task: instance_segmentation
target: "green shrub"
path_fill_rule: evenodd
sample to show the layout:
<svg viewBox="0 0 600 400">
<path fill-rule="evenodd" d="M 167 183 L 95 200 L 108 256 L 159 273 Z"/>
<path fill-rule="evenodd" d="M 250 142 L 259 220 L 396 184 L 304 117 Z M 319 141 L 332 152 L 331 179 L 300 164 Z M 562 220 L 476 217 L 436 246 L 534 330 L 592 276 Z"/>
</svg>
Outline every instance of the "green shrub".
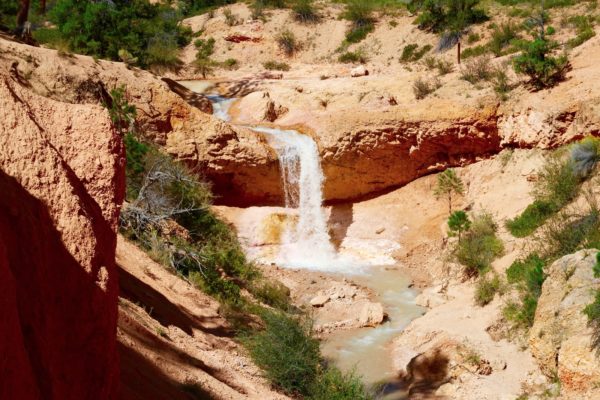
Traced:
<svg viewBox="0 0 600 400">
<path fill-rule="evenodd" d="M 530 41 L 521 40 L 516 42 L 518 48 L 521 50 L 521 54 L 514 58 L 513 65 L 516 72 L 520 74 L 526 75 L 530 78 L 530 82 L 535 88 L 540 89 L 553 86 L 560 81 L 564 79 L 569 63 L 566 55 L 552 56 L 560 46 L 556 41 L 549 40 L 543 35 L 540 34 Z"/>
<path fill-rule="evenodd" d="M 272 282 L 264 280 L 258 282 L 251 286 L 250 291 L 260 301 L 265 304 L 283 311 L 287 311 L 291 308 L 290 299 L 290 290 L 284 285 L 279 282 Z"/>
<path fill-rule="evenodd" d="M 512 284 L 516 284 L 535 294 L 539 294 L 540 292 L 543 281 L 543 269 L 546 263 L 543 259 L 539 257 L 536 253 L 532 253 L 524 259 L 513 262 L 506 272 L 508 282 Z"/>
<path fill-rule="evenodd" d="M 504 249 L 502 241 L 496 236 L 497 226 L 490 213 L 482 213 L 474 218 L 471 227 L 462 240 L 458 242 L 455 251 L 455 255 L 458 262 L 465 266 L 465 273 L 469 276 L 479 275 L 485 273 L 490 267 L 492 261 L 503 253 Z"/>
<path fill-rule="evenodd" d="M 593 25 L 594 19 L 590 16 L 586 16 L 581 15 L 577 16 L 573 16 L 568 19 L 569 24 L 575 28 L 577 32 L 577 36 L 573 38 L 568 41 L 568 45 L 570 48 L 574 48 L 582 44 L 596 35 Z"/>
<path fill-rule="evenodd" d="M 334 366 L 328 366 L 325 371 L 321 374 L 316 382 L 311 388 L 308 400 L 372 400 L 374 398 L 366 389 L 359 376 L 353 373 L 344 373 Z"/>
<path fill-rule="evenodd" d="M 420 49 L 418 49 L 418 44 L 409 44 L 404 47 L 399 61 L 406 63 L 407 62 L 415 62 L 420 60 L 425 54 L 431 50 L 432 46 L 427 44 Z"/>
<path fill-rule="evenodd" d="M 551 216 L 556 212 L 556 206 L 551 202 L 540 200 L 536 200 L 524 210 L 522 214 L 506 222 L 506 226 L 512 235 L 520 238 L 528 236 L 534 232 L 538 228 Z"/>
<path fill-rule="evenodd" d="M 319 21 L 319 16 L 316 11 L 312 0 L 295 0 L 293 6 L 294 16 L 297 21 L 304 23 L 314 23 Z"/>
<path fill-rule="evenodd" d="M 415 12 L 420 11 L 416 21 L 420 28 L 437 33 L 441 33 L 447 31 L 462 31 L 469 25 L 487 20 L 487 17 L 482 9 L 477 8 L 479 0 L 455 1 L 423 0 L 412 0 L 408 2 L 408 7 L 411 12 Z"/>
<path fill-rule="evenodd" d="M 463 50 L 461 56 L 464 59 L 481 56 L 489 51 L 489 49 L 487 45 L 477 45 L 479 46 L 470 47 Z"/>
<path fill-rule="evenodd" d="M 461 210 L 452 213 L 449 218 L 447 223 L 449 230 L 449 236 L 458 236 L 459 242 L 461 239 L 462 233 L 469 230 L 471 225 L 471 222 L 465 212 Z"/>
<path fill-rule="evenodd" d="M 510 22 L 501 24 L 500 26 L 495 26 L 492 32 L 492 36 L 488 45 L 488 47 L 493 54 L 497 57 L 501 56 L 505 54 L 504 49 L 516 39 L 518 38 L 518 34 L 519 30 L 518 26 Z"/>
<path fill-rule="evenodd" d="M 264 63 L 263 62 L 263 67 L 268 70 L 288 71 L 291 69 L 290 68 L 289 64 L 283 62 L 279 62 L 271 60 Z"/>
<path fill-rule="evenodd" d="M 238 65 L 238 60 L 234 58 L 230 58 L 228 59 L 227 59 L 221 63 L 222 66 L 228 69 L 237 69 Z"/>
<path fill-rule="evenodd" d="M 374 20 L 372 15 L 373 11 L 373 5 L 369 2 L 361 0 L 347 0 L 346 10 L 343 14 L 344 18 L 352 22 L 350 29 L 346 32 L 346 43 L 357 43 L 366 38 L 366 36 L 374 30 Z"/>
<path fill-rule="evenodd" d="M 266 311 L 261 315 L 265 325 L 264 330 L 256 333 L 244 340 L 253 360 L 264 372 L 266 377 L 276 386 L 288 394 L 309 395 L 313 384 L 316 380 L 320 363 L 319 342 L 311 337 L 311 324 L 309 320 L 292 317 L 281 312 L 271 311 Z"/>
<path fill-rule="evenodd" d="M 596 278 L 600 278 L 600 253 L 599 251 L 596 255 L 596 262 L 593 267 L 594 277 Z"/>
<path fill-rule="evenodd" d="M 339 61 L 343 63 L 365 63 L 369 60 L 368 59 L 363 49 L 359 48 L 353 52 L 346 52 L 341 54 L 338 58 Z"/>
<path fill-rule="evenodd" d="M 293 32 L 289 30 L 284 30 L 277 35 L 276 40 L 279 46 L 284 52 L 288 56 L 292 56 L 300 47 Z"/>
<path fill-rule="evenodd" d="M 492 75 L 492 81 L 494 90 L 501 100 L 504 101 L 508 99 L 508 94 L 512 88 L 507 74 L 504 68 L 499 67 L 495 69 Z"/>
<path fill-rule="evenodd" d="M 500 293 L 501 289 L 501 284 L 499 276 L 494 274 L 493 278 L 489 279 L 485 277 L 480 277 L 477 284 L 475 291 L 475 302 L 477 305 L 482 307 L 490 303 L 495 297 L 496 293 Z"/>
<path fill-rule="evenodd" d="M 163 69 L 175 69 L 181 66 L 182 62 L 179 58 L 179 49 L 175 36 L 164 34 L 158 34 L 149 40 L 148 46 L 146 52 L 146 63 L 151 67 L 158 68 L 159 72 Z"/>
<path fill-rule="evenodd" d="M 570 158 L 566 158 L 560 150 L 551 155 L 538 173 L 538 179 L 535 185 L 534 194 L 536 199 L 543 200 L 556 206 L 556 210 L 560 209 L 569 202 L 574 199 L 578 192 L 581 181 L 575 172 L 573 162 Z"/>
<path fill-rule="evenodd" d="M 62 38 L 67 41 L 71 50 L 75 52 L 113 60 L 119 60 L 118 50 L 125 50 L 138 60 L 140 66 L 148 66 L 150 62 L 171 64 L 173 57 L 172 47 L 179 48 L 190 42 L 191 30 L 179 23 L 180 15 L 167 4 L 160 2 L 153 4 L 146 1 L 91 2 L 72 0 L 58 0 L 51 9 L 48 14 L 52 22 L 57 26 Z"/>
<path fill-rule="evenodd" d="M 232 26 L 236 25 L 238 21 L 237 18 L 229 8 L 227 8 L 223 10 L 223 14 L 225 18 L 226 23 L 228 26 Z"/>
<path fill-rule="evenodd" d="M 600 211 L 592 206 L 588 212 L 582 215 L 575 215 L 571 216 L 563 213 L 553 219 L 543 227 L 542 242 L 545 257 L 553 260 L 581 249 L 593 248 L 600 249 Z"/>
</svg>

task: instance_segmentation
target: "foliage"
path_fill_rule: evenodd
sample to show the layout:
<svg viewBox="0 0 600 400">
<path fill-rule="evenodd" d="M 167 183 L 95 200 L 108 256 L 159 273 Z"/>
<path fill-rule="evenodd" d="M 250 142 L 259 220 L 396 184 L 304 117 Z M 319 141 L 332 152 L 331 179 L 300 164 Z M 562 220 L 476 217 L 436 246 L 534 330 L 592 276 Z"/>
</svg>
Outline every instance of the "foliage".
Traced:
<svg viewBox="0 0 600 400">
<path fill-rule="evenodd" d="M 462 195 L 464 191 L 464 186 L 462 181 L 453 169 L 446 169 L 445 171 L 437 175 L 436 185 L 434 189 L 434 195 L 438 200 L 442 197 L 447 197 L 448 201 L 449 210 L 449 214 L 453 213 L 452 212 L 452 198 L 453 194 Z"/>
<path fill-rule="evenodd" d="M 594 277 L 596 278 L 600 278 L 600 253 L 599 251 L 596 255 L 596 262 L 593 267 Z"/>
<path fill-rule="evenodd" d="M 314 23 L 319 21 L 319 16 L 315 9 L 314 4 L 313 5 L 314 0 L 295 0 L 292 8 L 293 10 L 295 19 L 300 22 L 305 23 Z"/>
<path fill-rule="evenodd" d="M 474 217 L 470 228 L 466 233 L 464 237 L 457 245 L 455 251 L 455 255 L 458 262 L 465 266 L 465 272 L 467 276 L 481 275 L 489 269 L 492 261 L 503 253 L 504 249 L 502 241 L 496 236 L 497 226 L 490 214 L 484 212 Z"/>
<path fill-rule="evenodd" d="M 437 61 L 436 67 L 439 75 L 445 75 L 452 72 L 454 69 L 454 67 L 452 63 L 446 60 L 441 60 L 441 59 Z"/>
<path fill-rule="evenodd" d="M 352 372 L 348 373 L 344 373 L 334 366 L 328 366 L 324 372 L 319 377 L 316 383 L 311 387 L 310 392 L 309 400 L 372 400 L 373 396 L 369 394 L 359 376 Z"/>
<path fill-rule="evenodd" d="M 528 236 L 534 232 L 539 227 L 551 216 L 557 211 L 554 204 L 550 202 L 542 200 L 535 200 L 532 204 L 528 205 L 526 209 L 518 216 L 512 219 L 506 221 L 506 226 L 512 235 L 520 238 Z"/>
<path fill-rule="evenodd" d="M 51 20 L 57 27 L 63 39 L 67 41 L 71 50 L 80 53 L 113 60 L 119 60 L 119 50 L 124 49 L 137 59 L 141 66 L 147 66 L 157 62 L 163 65 L 171 65 L 178 48 L 190 42 L 191 30 L 179 24 L 181 16 L 170 5 L 161 3 L 152 4 L 145 0 L 136 0 L 132 1 L 116 0 L 109 2 L 89 2 L 73 0 L 57 0 L 49 15 Z"/>
<path fill-rule="evenodd" d="M 485 21 L 487 17 L 483 11 L 477 7 L 479 4 L 479 0 L 411 0 L 408 5 L 409 10 L 413 12 L 421 11 L 416 21 L 421 29 L 427 30 L 438 33 L 449 32 L 461 32 L 469 25 Z"/>
<path fill-rule="evenodd" d="M 467 59 L 472 57 L 476 57 L 485 54 L 488 50 L 488 46 L 484 45 L 477 45 L 479 46 L 469 47 L 462 51 L 462 57 L 463 59 Z"/>
<path fill-rule="evenodd" d="M 369 60 L 363 48 L 359 48 L 352 52 L 347 52 L 343 53 L 338 57 L 338 61 L 345 63 L 360 63 L 364 64 Z"/>
<path fill-rule="evenodd" d="M 460 210 L 461 211 L 456 211 L 451 214 L 448 220 L 449 234 L 452 236 L 458 236 L 460 242 L 462 233 L 469 230 L 471 225 L 471 221 L 469 219 L 467 215 L 464 211 Z"/>
<path fill-rule="evenodd" d="M 593 137 L 589 137 L 575 144 L 571 147 L 571 153 L 570 155 L 574 174 L 582 179 L 588 177 L 595 168 L 596 165 L 600 159 L 600 140 Z"/>
<path fill-rule="evenodd" d="M 213 72 L 214 67 L 216 64 L 210 57 L 214 52 L 215 39 L 211 37 L 205 40 L 203 39 L 197 39 L 194 43 L 197 50 L 196 57 L 194 61 L 195 69 L 203 75 L 203 79 Z"/>
<path fill-rule="evenodd" d="M 300 46 L 296 39 L 295 34 L 291 31 L 286 29 L 281 32 L 276 36 L 276 40 L 279 46 L 284 52 L 287 56 L 291 56 L 300 49 Z"/>
<path fill-rule="evenodd" d="M 570 48 L 574 48 L 582 44 L 596 35 L 593 25 L 594 21 L 593 16 L 579 15 L 577 16 L 573 16 L 568 19 L 569 24 L 575 27 L 577 33 L 577 37 L 573 38 L 568 41 L 568 45 Z"/>
<path fill-rule="evenodd" d="M 135 125 L 135 120 L 137 113 L 136 107 L 128 102 L 126 95 L 126 89 L 124 85 L 110 90 L 110 99 L 103 104 L 108 110 L 112 122 L 115 128 L 122 134 L 130 133 L 133 132 Z"/>
<path fill-rule="evenodd" d="M 500 279 L 498 275 L 494 274 L 493 278 L 489 279 L 485 277 L 480 277 L 477 283 L 475 291 L 475 302 L 477 305 L 482 307 L 490 303 L 495 297 L 496 293 L 500 293 L 501 289 L 501 284 Z"/>
<path fill-rule="evenodd" d="M 290 68 L 289 64 L 283 62 L 279 62 L 271 60 L 264 63 L 263 62 L 263 67 L 268 70 L 288 71 L 291 69 Z"/>
<path fill-rule="evenodd" d="M 583 309 L 583 313 L 587 316 L 588 320 L 588 324 L 592 329 L 592 345 L 596 350 L 596 352 L 600 351 L 600 290 L 596 290 L 594 294 L 594 301 L 588 305 Z"/>
<path fill-rule="evenodd" d="M 179 49 L 176 39 L 173 35 L 165 34 L 157 34 L 149 40 L 146 52 L 146 63 L 153 68 L 159 71 L 163 69 L 175 69 L 181 66 L 182 62 L 179 58 Z M 119 53 L 119 58 L 121 58 L 121 50 Z"/>
<path fill-rule="evenodd" d="M 492 36 L 488 45 L 489 50 L 497 57 L 501 56 L 505 54 L 504 50 L 506 46 L 510 45 L 515 39 L 518 39 L 518 34 L 519 30 L 518 26 L 511 22 L 506 22 L 499 26 L 495 26 L 492 32 Z"/>
<path fill-rule="evenodd" d="M 245 343 L 254 362 L 263 369 L 267 378 L 275 385 L 288 394 L 309 395 L 312 384 L 316 381 L 320 362 L 319 342 L 311 337 L 312 326 L 308 319 L 296 318 L 277 311 L 264 311 L 261 316 L 265 324 L 264 330 L 246 338 Z"/>
<path fill-rule="evenodd" d="M 543 281 L 540 277 L 546 263 L 538 254 L 532 253 L 524 259 L 514 261 L 506 271 L 507 281 L 511 284 L 515 284 L 522 285 L 523 287 L 538 293 Z"/>
<path fill-rule="evenodd" d="M 494 70 L 492 76 L 492 82 L 494 90 L 502 101 L 508 100 L 508 93 L 512 88 L 507 74 L 504 68 L 499 67 Z"/>
<path fill-rule="evenodd" d="M 231 27 L 232 26 L 236 25 L 238 22 L 237 18 L 229 8 L 227 8 L 223 10 L 223 14 L 225 18 L 226 24 Z"/>
<path fill-rule="evenodd" d="M 428 52 L 432 49 L 432 45 L 425 45 L 420 50 L 418 44 L 407 44 L 403 49 L 400 59 L 400 61 L 404 63 L 409 62 L 414 62 L 418 61 Z"/>
<path fill-rule="evenodd" d="M 533 39 L 529 41 L 524 40 L 516 41 L 517 47 L 521 50 L 521 54 L 514 58 L 513 63 L 514 70 L 518 73 L 529 76 L 531 84 L 537 89 L 541 89 L 553 86 L 560 81 L 564 79 L 565 74 L 569 65 L 568 60 L 566 55 L 554 56 L 559 46 L 558 42 L 548 39 L 547 36 L 551 35 L 555 30 L 551 27 L 545 28 L 546 14 L 542 11 L 539 17 L 532 20 L 530 25 L 539 27 L 540 28 L 532 32 Z"/>
<path fill-rule="evenodd" d="M 430 94 L 434 92 L 438 87 L 438 81 L 434 81 L 430 82 L 423 79 L 419 77 L 413 84 L 413 92 L 417 100 L 420 100 L 426 97 Z"/>
<path fill-rule="evenodd" d="M 284 285 L 278 282 L 261 281 L 254 284 L 252 288 L 252 292 L 255 297 L 263 303 L 272 307 L 279 309 L 283 311 L 287 311 L 291 309 L 290 300 L 290 290 Z"/>
<path fill-rule="evenodd" d="M 346 35 L 346 43 L 357 43 L 363 40 L 368 34 L 374 30 L 373 6 L 370 2 L 362 0 L 348 0 L 345 12 L 343 13 L 343 17 L 351 22 L 351 26 Z"/>
<path fill-rule="evenodd" d="M 481 81 L 488 81 L 493 78 L 494 72 L 491 66 L 491 60 L 487 57 L 480 57 L 469 61 L 464 64 L 464 67 L 461 72 L 461 78 L 473 84 L 475 84 Z"/>
</svg>

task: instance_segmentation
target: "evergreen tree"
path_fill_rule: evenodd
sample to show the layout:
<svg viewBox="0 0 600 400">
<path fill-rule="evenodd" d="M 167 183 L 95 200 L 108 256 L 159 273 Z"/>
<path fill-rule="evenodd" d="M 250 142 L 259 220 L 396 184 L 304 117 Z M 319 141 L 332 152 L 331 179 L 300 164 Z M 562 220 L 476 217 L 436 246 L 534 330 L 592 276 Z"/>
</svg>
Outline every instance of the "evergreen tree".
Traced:
<svg viewBox="0 0 600 400">
<path fill-rule="evenodd" d="M 449 212 L 450 215 L 452 212 L 452 198 L 453 194 L 463 195 L 464 191 L 464 187 L 461 179 L 456 174 L 453 169 L 448 169 L 438 175 L 436 187 L 434 189 L 434 194 L 437 200 L 445 196 L 448 200 Z"/>
</svg>

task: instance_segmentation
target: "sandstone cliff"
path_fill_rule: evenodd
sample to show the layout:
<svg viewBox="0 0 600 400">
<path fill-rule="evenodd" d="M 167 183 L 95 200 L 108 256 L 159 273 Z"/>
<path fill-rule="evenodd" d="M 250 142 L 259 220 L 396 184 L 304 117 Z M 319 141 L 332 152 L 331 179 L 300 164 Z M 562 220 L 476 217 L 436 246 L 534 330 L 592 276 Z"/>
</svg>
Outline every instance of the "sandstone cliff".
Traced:
<svg viewBox="0 0 600 400">
<path fill-rule="evenodd" d="M 0 381 L 0 399 L 57 399 L 116 398 L 118 387 L 118 360 L 116 339 L 118 281 L 116 277 L 115 254 L 117 221 L 124 192 L 124 151 L 121 139 L 113 129 L 108 113 L 99 106 L 66 104 L 37 95 L 11 77 L 6 70 L 0 70 L 0 230 L 0 309 L 4 319 L 0 344 L 0 369 L 3 375 Z"/>
<path fill-rule="evenodd" d="M 529 343 L 533 355 L 537 360 L 543 372 L 549 376 L 555 376 L 560 380 L 562 389 L 567 393 L 578 393 L 579 398 L 597 398 L 600 393 L 595 385 L 600 379 L 600 361 L 597 356 L 597 350 L 593 345 L 593 338 L 597 335 L 587 323 L 587 318 L 583 311 L 584 307 L 593 302 L 595 289 L 600 288 L 600 280 L 594 278 L 592 268 L 595 263 L 597 250 L 583 250 L 574 254 L 563 257 L 551 265 L 547 270 L 548 276 L 544 284 L 536 312 L 534 324 L 530 332 Z"/>
</svg>

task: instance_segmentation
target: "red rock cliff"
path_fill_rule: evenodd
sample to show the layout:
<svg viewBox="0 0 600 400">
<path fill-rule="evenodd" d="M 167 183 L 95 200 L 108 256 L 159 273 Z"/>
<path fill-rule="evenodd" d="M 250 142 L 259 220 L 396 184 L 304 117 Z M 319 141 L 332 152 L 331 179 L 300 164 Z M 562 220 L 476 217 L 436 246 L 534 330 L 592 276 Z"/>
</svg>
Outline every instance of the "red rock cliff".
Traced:
<svg viewBox="0 0 600 400">
<path fill-rule="evenodd" d="M 0 334 L 0 399 L 113 399 L 117 397 L 119 372 L 116 339 L 118 281 L 116 277 L 115 256 L 117 219 L 124 192 L 124 157 L 122 141 L 112 128 L 107 112 L 101 106 L 66 104 L 34 94 L 5 71 L 0 71 L 0 206 L 0 312 L 2 319 Z"/>
</svg>

